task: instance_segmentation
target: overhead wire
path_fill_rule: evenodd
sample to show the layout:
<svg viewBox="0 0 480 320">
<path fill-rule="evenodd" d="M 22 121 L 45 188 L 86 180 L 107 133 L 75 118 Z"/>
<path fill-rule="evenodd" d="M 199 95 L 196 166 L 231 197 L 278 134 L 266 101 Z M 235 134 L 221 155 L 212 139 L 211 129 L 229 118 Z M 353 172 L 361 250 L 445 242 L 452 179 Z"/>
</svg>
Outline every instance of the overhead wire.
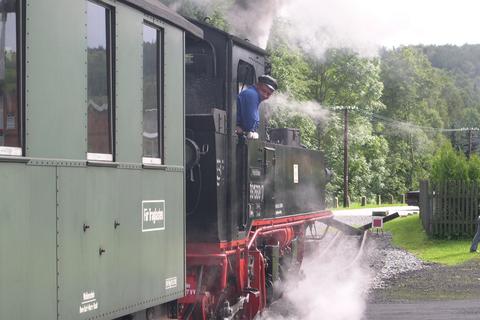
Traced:
<svg viewBox="0 0 480 320">
<path fill-rule="evenodd" d="M 388 125 L 394 126 L 397 128 L 402 127 L 406 127 L 412 129 L 416 129 L 425 131 L 448 132 L 476 131 L 480 131 L 480 128 L 476 127 L 447 128 L 440 128 L 424 126 L 419 125 L 411 123 L 412 122 L 402 121 L 390 118 L 377 114 L 356 108 L 348 108 L 353 112 L 357 112 L 362 113 L 367 116 L 370 116 L 373 120 L 381 122 Z M 333 111 L 339 111 L 344 109 L 338 108 L 332 108 Z"/>
</svg>

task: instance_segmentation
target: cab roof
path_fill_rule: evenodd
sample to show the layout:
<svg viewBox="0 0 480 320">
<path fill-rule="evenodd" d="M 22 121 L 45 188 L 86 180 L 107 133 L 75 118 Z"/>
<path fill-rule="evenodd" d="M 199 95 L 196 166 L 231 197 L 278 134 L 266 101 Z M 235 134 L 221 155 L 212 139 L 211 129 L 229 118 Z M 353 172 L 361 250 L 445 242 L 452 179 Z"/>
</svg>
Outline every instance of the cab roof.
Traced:
<svg viewBox="0 0 480 320">
<path fill-rule="evenodd" d="M 265 55 L 263 56 L 267 55 L 267 51 L 264 49 L 254 44 L 247 39 L 243 39 L 239 37 L 224 31 L 213 26 L 205 22 L 196 20 L 194 19 L 188 18 L 189 21 L 194 24 L 200 27 L 201 28 L 209 29 L 217 33 L 222 35 L 226 38 L 232 40 L 234 44 L 235 44 L 253 51 L 258 54 Z"/>
</svg>

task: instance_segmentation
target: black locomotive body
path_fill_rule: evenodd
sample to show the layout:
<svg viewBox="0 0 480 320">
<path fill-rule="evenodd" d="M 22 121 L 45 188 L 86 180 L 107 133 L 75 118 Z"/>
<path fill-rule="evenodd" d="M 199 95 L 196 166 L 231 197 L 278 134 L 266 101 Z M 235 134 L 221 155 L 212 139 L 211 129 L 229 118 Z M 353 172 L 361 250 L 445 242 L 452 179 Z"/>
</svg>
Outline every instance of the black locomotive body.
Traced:
<svg viewBox="0 0 480 320">
<path fill-rule="evenodd" d="M 248 42 L 201 23 L 196 22 L 204 31 L 204 40 L 189 37 L 186 42 L 187 64 L 186 126 L 187 130 L 187 157 L 191 157 L 187 170 L 187 240 L 191 242 L 228 242 L 244 238 L 254 221 L 260 219 L 271 219 L 311 212 L 325 209 L 325 193 L 326 175 L 323 153 L 316 151 L 307 150 L 300 145 L 299 129 L 273 129 L 271 133 L 272 139 L 268 139 L 263 106 L 258 140 L 247 140 L 235 133 L 236 113 L 236 98 L 239 92 L 256 83 L 257 77 L 269 71 L 266 52 Z"/>
<path fill-rule="evenodd" d="M 186 296 L 179 300 L 179 319 L 252 319 L 275 298 L 273 284 L 287 273 L 298 270 L 303 258 L 306 229 L 317 221 L 332 219 L 332 213 L 325 209 L 325 187 L 327 180 L 323 153 L 306 149 L 301 146 L 299 130 L 290 128 L 266 130 L 265 110 L 260 106 L 259 140 L 247 140 L 245 136 L 236 134 L 236 98 L 239 92 L 256 83 L 258 76 L 269 72 L 266 52 L 246 41 L 199 22 L 193 22 L 203 29 L 204 39 L 186 37 L 186 151 L 187 271 Z"/>
</svg>

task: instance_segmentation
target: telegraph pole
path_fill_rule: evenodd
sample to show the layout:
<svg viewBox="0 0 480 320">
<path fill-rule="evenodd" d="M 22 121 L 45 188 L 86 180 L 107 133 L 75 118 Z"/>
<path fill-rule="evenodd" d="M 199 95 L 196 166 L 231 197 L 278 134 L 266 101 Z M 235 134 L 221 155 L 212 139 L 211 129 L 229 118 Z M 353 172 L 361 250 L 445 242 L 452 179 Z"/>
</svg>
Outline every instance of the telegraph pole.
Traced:
<svg viewBox="0 0 480 320">
<path fill-rule="evenodd" d="M 348 194 L 349 186 L 349 165 L 348 167 L 349 158 L 348 154 L 349 150 L 348 146 L 349 142 L 348 135 L 349 126 L 348 125 L 349 121 L 349 117 L 348 110 L 355 110 L 359 109 L 355 106 L 332 106 L 331 109 L 337 111 L 343 111 L 344 115 L 344 136 L 343 140 L 344 144 L 344 162 L 343 197 L 343 206 L 348 208 L 349 202 L 348 204 L 349 192 Z"/>
<path fill-rule="evenodd" d="M 343 205 L 344 207 L 348 207 L 348 156 L 348 108 L 345 108 L 344 111 L 344 180 L 343 201 Z"/>
<path fill-rule="evenodd" d="M 468 137 L 469 135 L 468 142 L 469 140 L 468 145 L 468 149 L 467 158 L 470 159 L 472 151 L 472 129 L 470 129 L 472 128 L 468 129 Z"/>
</svg>

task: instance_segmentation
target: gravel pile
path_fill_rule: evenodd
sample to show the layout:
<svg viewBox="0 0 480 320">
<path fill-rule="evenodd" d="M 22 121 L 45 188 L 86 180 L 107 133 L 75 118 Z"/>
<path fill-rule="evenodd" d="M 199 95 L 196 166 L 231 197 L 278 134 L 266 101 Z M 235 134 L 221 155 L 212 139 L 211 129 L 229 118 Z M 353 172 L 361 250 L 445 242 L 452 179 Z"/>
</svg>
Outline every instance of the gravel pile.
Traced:
<svg viewBox="0 0 480 320">
<path fill-rule="evenodd" d="M 395 248 L 391 245 L 391 234 L 386 234 L 370 235 L 370 236 L 370 241 L 366 249 L 364 257 L 370 265 L 374 273 L 374 277 L 371 283 L 371 289 L 377 289 L 386 287 L 385 281 L 392 279 L 401 274 L 412 271 L 420 270 L 428 267 L 429 265 L 424 263 L 413 255 L 401 249 Z"/>
</svg>

